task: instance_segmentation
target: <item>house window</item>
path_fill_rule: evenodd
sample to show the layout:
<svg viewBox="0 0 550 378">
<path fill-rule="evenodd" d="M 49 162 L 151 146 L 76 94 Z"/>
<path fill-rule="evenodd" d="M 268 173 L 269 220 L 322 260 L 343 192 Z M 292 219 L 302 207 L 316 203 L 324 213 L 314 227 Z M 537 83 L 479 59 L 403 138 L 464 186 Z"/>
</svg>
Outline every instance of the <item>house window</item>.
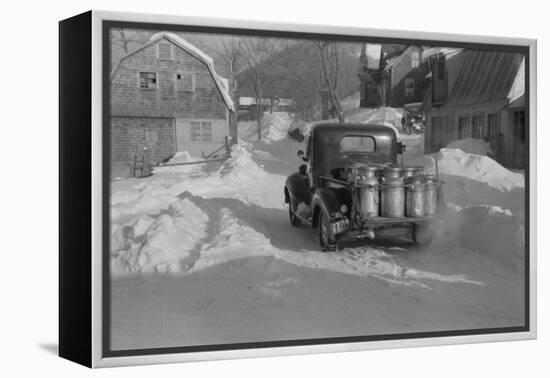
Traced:
<svg viewBox="0 0 550 378">
<path fill-rule="evenodd" d="M 413 97 L 414 96 L 415 88 L 415 82 L 414 78 L 406 78 L 405 81 L 405 96 L 409 97 Z"/>
<path fill-rule="evenodd" d="M 203 121 L 204 122 L 194 121 L 191 124 L 191 141 L 196 142 L 210 142 L 213 140 L 212 129 L 212 123 Z"/>
<path fill-rule="evenodd" d="M 484 119 L 483 115 L 477 115 L 472 117 L 472 137 L 478 139 L 483 139 L 485 135 L 484 134 Z"/>
<path fill-rule="evenodd" d="M 201 127 L 200 122 L 191 122 L 191 141 L 201 141 Z"/>
<path fill-rule="evenodd" d="M 459 139 L 463 139 L 468 137 L 469 135 L 469 117 L 467 116 L 463 116 L 459 117 L 458 122 Z"/>
<path fill-rule="evenodd" d="M 178 91 L 190 92 L 194 92 L 196 84 L 195 79 L 195 74 L 191 73 L 177 73 L 176 76 L 176 87 Z"/>
<path fill-rule="evenodd" d="M 156 46 L 158 46 L 158 59 L 169 60 L 173 59 L 172 58 L 172 45 L 169 43 L 160 43 Z"/>
<path fill-rule="evenodd" d="M 208 141 L 208 142 L 212 141 L 212 123 L 210 122 L 201 122 L 202 136 L 202 140 L 204 141 Z"/>
<path fill-rule="evenodd" d="M 411 54 L 411 66 L 412 68 L 416 68 L 419 67 L 420 61 L 420 55 L 418 51 L 413 51 Z"/>
<path fill-rule="evenodd" d="M 521 141 L 525 141 L 526 136 L 525 131 L 525 111 L 514 111 L 513 114 L 512 125 L 513 123 L 514 133 L 515 137 L 519 139 Z"/>
<path fill-rule="evenodd" d="M 153 72 L 139 72 L 139 86 L 140 88 L 149 89 L 156 89 L 157 87 L 157 74 Z"/>
</svg>

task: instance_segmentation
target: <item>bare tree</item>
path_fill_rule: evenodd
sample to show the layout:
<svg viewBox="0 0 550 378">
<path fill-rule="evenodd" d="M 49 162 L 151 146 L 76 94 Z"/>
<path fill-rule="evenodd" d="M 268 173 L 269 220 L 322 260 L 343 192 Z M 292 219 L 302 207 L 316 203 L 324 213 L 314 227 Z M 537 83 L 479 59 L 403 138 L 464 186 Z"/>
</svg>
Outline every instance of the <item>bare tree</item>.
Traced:
<svg viewBox="0 0 550 378">
<path fill-rule="evenodd" d="M 120 28 L 113 28 L 110 33 L 111 45 L 111 63 L 112 67 L 124 56 L 135 49 L 147 42 L 153 32 L 150 31 Z"/>
<path fill-rule="evenodd" d="M 308 119 L 316 109 L 321 109 L 321 118 L 326 119 L 330 117 L 327 110 L 330 105 L 333 117 L 337 116 L 336 107 L 332 103 L 323 74 L 317 41 L 284 40 L 281 44 L 282 49 L 276 54 L 274 67 L 277 71 L 278 79 L 276 87 L 281 89 L 281 93 L 293 98 L 296 108 L 296 112 Z M 329 79 L 332 84 L 332 88 L 338 99 L 353 93 L 357 90 L 357 83 L 355 77 L 349 73 L 357 71 L 358 62 L 356 57 L 360 44 L 336 42 L 330 44 L 327 48 L 325 61 Z"/>
<path fill-rule="evenodd" d="M 134 30 L 122 28 L 113 28 L 111 33 L 113 47 L 121 49 L 124 54 L 126 54 L 130 52 L 132 45 L 140 45 L 146 42 L 149 37 L 150 37 L 150 33 L 140 30 Z"/>
<path fill-rule="evenodd" d="M 242 71 L 245 61 L 245 54 L 243 40 L 241 37 L 230 36 L 226 38 L 224 37 L 220 38 L 217 47 L 218 53 L 226 68 L 228 78 L 229 92 L 234 104 L 234 112 L 230 112 L 230 133 L 233 143 L 237 143 L 238 135 L 238 106 L 237 85 L 238 85 L 236 77 Z"/>
<path fill-rule="evenodd" d="M 331 80 L 328 69 L 327 56 L 329 47 L 335 42 L 325 41 L 318 41 L 317 44 L 323 80 L 326 87 L 328 91 L 330 101 L 337 114 L 338 119 L 340 123 L 344 123 L 345 119 L 339 97 L 334 87 L 334 82 Z"/>
<path fill-rule="evenodd" d="M 286 40 L 282 40 L 277 42 L 279 49 L 274 57 L 272 57 L 272 73 L 278 80 L 270 86 L 270 92 L 275 92 L 278 96 L 282 95 L 293 99 L 295 112 L 307 118 L 307 113 L 311 111 L 316 104 L 318 95 L 320 90 L 319 71 L 316 47 L 314 44 L 308 41 Z"/>
<path fill-rule="evenodd" d="M 265 89 L 276 79 L 272 69 L 269 64 L 267 58 L 271 56 L 276 48 L 274 41 L 271 39 L 259 37 L 248 38 L 242 41 L 245 53 L 243 63 L 244 61 L 245 71 L 256 101 L 258 137 L 258 140 L 261 140 L 261 126 L 263 99 Z"/>
</svg>

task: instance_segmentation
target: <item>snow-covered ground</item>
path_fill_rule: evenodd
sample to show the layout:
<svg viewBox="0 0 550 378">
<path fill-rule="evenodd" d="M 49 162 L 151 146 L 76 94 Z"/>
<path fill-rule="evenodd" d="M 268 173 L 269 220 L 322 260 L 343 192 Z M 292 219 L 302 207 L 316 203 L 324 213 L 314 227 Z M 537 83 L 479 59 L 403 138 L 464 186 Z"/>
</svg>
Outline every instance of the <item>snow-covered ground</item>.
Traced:
<svg viewBox="0 0 550 378">
<path fill-rule="evenodd" d="M 265 112 L 261 121 L 261 133 L 262 139 L 268 143 L 275 141 L 279 141 L 286 138 L 288 134 L 289 128 L 293 120 L 289 114 L 285 112 Z M 253 120 L 253 121 L 240 122 L 238 133 L 240 138 L 246 140 L 258 140 L 258 128 L 257 121 Z"/>
<path fill-rule="evenodd" d="M 264 125 L 265 141 L 254 141 L 253 127 L 250 139 L 234 147 L 231 158 L 219 166 L 192 165 L 181 169 L 159 168 L 147 179 L 113 181 L 111 196 L 112 348 L 117 349 L 322 337 L 481 328 L 520 325 L 523 321 L 524 188 L 522 175 L 507 170 L 485 155 L 474 154 L 455 148 L 447 148 L 434 155 L 445 183 L 444 192 L 448 205 L 433 245 L 424 249 L 413 247 L 405 235 L 389 234 L 370 245 L 351 245 L 337 253 L 320 253 L 311 229 L 290 227 L 283 195 L 284 179 L 301 164 L 295 153 L 304 146 L 285 136 L 292 119 L 275 113 Z M 421 136 L 412 136 L 410 161 L 434 169 L 434 159 L 420 156 Z M 191 157 L 181 154 L 173 158 L 188 162 Z"/>
</svg>

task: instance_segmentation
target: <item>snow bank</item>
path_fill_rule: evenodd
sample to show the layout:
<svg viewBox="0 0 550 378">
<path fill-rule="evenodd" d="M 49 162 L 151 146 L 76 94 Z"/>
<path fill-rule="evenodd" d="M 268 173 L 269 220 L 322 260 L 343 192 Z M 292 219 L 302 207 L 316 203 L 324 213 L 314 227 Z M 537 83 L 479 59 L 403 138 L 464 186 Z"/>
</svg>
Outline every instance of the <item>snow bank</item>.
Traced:
<svg viewBox="0 0 550 378">
<path fill-rule="evenodd" d="M 170 193 L 165 189 L 156 187 L 150 191 L 145 190 L 133 191 L 124 191 L 116 198 L 117 202 L 115 203 L 111 202 L 110 216 L 112 221 L 116 223 L 124 222 L 124 220 L 130 217 L 142 214 L 156 214 L 162 209 L 166 208 L 177 199 L 174 195 Z"/>
<path fill-rule="evenodd" d="M 268 142 L 279 141 L 286 138 L 290 127 L 293 122 L 293 117 L 286 112 L 264 112 L 261 121 L 261 132 L 262 140 Z M 239 138 L 246 140 L 257 140 L 258 132 L 257 125 L 257 121 L 245 121 L 239 122 L 238 129 Z"/>
<path fill-rule="evenodd" d="M 371 108 L 359 109 L 347 117 L 348 122 L 355 122 L 371 124 L 382 124 L 393 128 L 398 135 L 401 128 L 401 121 L 403 113 L 401 109 L 389 107 L 378 107 L 380 108 L 369 109 Z"/>
<path fill-rule="evenodd" d="M 186 191 L 205 198 L 231 198 L 240 200 L 245 203 L 266 208 L 285 208 L 283 193 L 284 184 L 286 177 L 282 175 L 266 173 L 254 160 L 249 146 L 235 145 L 232 150 L 232 156 L 222 164 L 220 168 L 213 172 L 194 176 L 174 174 L 182 172 L 172 172 L 137 183 L 132 187 L 114 191 L 111 197 L 111 220 L 117 223 L 124 223 L 129 219 L 141 214 L 155 215 L 167 208 L 170 204 L 178 199 L 178 195 Z"/>
<path fill-rule="evenodd" d="M 502 191 L 509 191 L 516 188 L 524 188 L 525 182 L 524 174 L 510 171 L 491 158 L 483 155 L 468 153 L 456 148 L 443 148 L 437 153 L 431 156 L 437 158 L 439 173 L 443 175 L 454 175 L 484 183 L 492 187 Z M 419 158 L 411 160 L 408 164 L 424 166 L 428 172 L 435 173 L 435 164 L 433 159 L 429 156 L 424 156 Z"/>
<path fill-rule="evenodd" d="M 266 137 L 266 141 L 279 141 L 287 137 L 289 128 L 293 120 L 289 114 L 285 112 L 276 112 L 272 113 L 265 113 L 263 123 L 264 121 L 266 126 L 267 132 Z"/>
<path fill-rule="evenodd" d="M 202 168 L 200 164 L 192 165 L 186 165 L 170 166 L 168 165 L 195 162 L 203 160 L 203 159 L 191 156 L 189 152 L 184 151 L 182 152 L 177 152 L 166 164 L 167 166 L 159 166 L 154 168 L 153 172 L 154 174 L 163 173 L 193 173 L 200 172 Z"/>
<path fill-rule="evenodd" d="M 379 248 L 365 247 L 347 249 L 343 252 L 326 254 L 322 252 L 307 250 L 296 251 L 278 247 L 280 240 L 276 240 L 279 234 L 270 229 L 261 221 L 261 217 L 248 218 L 248 211 L 253 211 L 233 202 L 225 200 L 199 198 L 188 193 L 181 195 L 179 199 L 170 206 L 168 211 L 157 216 L 143 215 L 125 225 L 113 227 L 112 236 L 111 268 L 114 276 L 152 272 L 159 273 L 189 274 L 240 259 L 255 257 L 269 257 L 302 267 L 314 269 L 320 269 L 364 277 L 374 277 L 393 284 L 431 289 L 430 282 L 437 281 L 484 285 L 484 283 L 472 280 L 462 274 L 443 274 L 415 269 L 399 264 L 394 256 Z M 288 227 L 286 217 L 281 224 Z"/>
<path fill-rule="evenodd" d="M 209 218 L 206 214 L 187 198 L 183 198 L 172 203 L 167 212 L 154 217 L 143 215 L 128 224 L 113 227 L 111 241 L 111 271 L 114 276 L 118 276 L 133 273 L 144 273 L 149 272 L 170 273 L 179 272 L 185 268 L 184 260 L 188 258 L 198 242 L 206 236 L 206 229 Z"/>
<path fill-rule="evenodd" d="M 216 171 L 197 179 L 184 180 L 170 186 L 166 189 L 174 196 L 186 191 L 207 198 L 231 198 L 240 200 L 245 203 L 267 208 L 284 208 L 282 190 L 286 177 L 281 175 L 267 173 L 255 162 L 249 149 L 241 145 L 235 145 L 232 149 L 232 156 Z"/>
<path fill-rule="evenodd" d="M 438 152 L 438 166 L 441 173 L 445 174 L 461 176 L 486 183 L 491 186 L 501 190 L 510 190 L 516 187 L 524 188 L 525 179 L 523 174 L 510 171 L 502 166 L 494 160 L 486 156 L 471 154 L 458 149 L 443 148 Z"/>
<path fill-rule="evenodd" d="M 360 104 L 360 92 L 358 91 L 348 96 L 341 100 L 341 104 L 342 108 L 345 113 L 350 113 L 359 108 Z"/>
<path fill-rule="evenodd" d="M 466 153 L 459 149 L 452 149 L 444 148 L 438 153 L 427 155 L 408 161 L 407 164 L 423 166 L 427 173 L 435 174 L 435 167 L 434 158 L 437 159 L 440 177 L 443 181 L 442 189 L 444 201 L 464 208 L 472 206 L 489 206 L 494 208 L 499 207 L 514 214 L 524 214 L 525 209 L 524 192 L 524 174 L 513 172 L 505 168 L 489 157 L 481 155 Z"/>
<path fill-rule="evenodd" d="M 463 151 L 463 152 L 480 155 L 492 155 L 493 153 L 489 143 L 481 139 L 473 138 L 469 137 L 464 139 L 457 140 L 447 145 L 447 148 L 452 149 L 459 149 Z"/>
</svg>

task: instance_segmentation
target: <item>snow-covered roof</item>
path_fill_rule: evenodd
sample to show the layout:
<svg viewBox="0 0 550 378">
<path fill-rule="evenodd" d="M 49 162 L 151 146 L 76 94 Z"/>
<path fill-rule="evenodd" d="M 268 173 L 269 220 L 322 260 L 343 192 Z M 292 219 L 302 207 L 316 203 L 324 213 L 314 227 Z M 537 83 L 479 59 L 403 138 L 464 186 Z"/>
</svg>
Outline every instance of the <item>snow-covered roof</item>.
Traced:
<svg viewBox="0 0 550 378">
<path fill-rule="evenodd" d="M 277 105 L 282 106 L 290 106 L 294 105 L 294 100 L 289 98 L 281 98 L 277 101 Z"/>
<path fill-rule="evenodd" d="M 383 68 L 387 71 L 388 71 L 396 66 L 406 55 L 411 53 L 412 49 L 416 47 L 412 46 L 409 46 L 409 47 L 405 49 L 402 53 L 389 59 L 386 62 L 386 66 Z"/>
<path fill-rule="evenodd" d="M 121 58 L 111 73 L 111 78 L 114 76 L 122 61 L 130 56 L 155 43 L 156 43 L 162 39 L 165 39 L 188 53 L 206 65 L 223 99 L 228 109 L 234 112 L 234 105 L 228 90 L 228 81 L 217 74 L 214 68 L 214 62 L 212 58 L 190 43 L 176 34 L 168 32 L 160 32 L 153 35 L 148 42 L 137 49 L 129 53 Z"/>
<path fill-rule="evenodd" d="M 239 105 L 246 106 L 254 105 L 256 102 L 254 98 L 252 97 L 239 97 Z"/>
<path fill-rule="evenodd" d="M 436 47 L 435 47 L 431 48 L 430 48 L 423 50 L 422 55 L 422 59 L 423 61 L 434 55 L 443 54 L 447 59 L 460 53 L 463 49 L 461 48 Z"/>
<path fill-rule="evenodd" d="M 257 103 L 256 99 L 253 97 L 239 97 L 239 105 L 242 106 L 249 106 L 256 105 Z M 261 100 L 261 104 L 266 106 L 271 104 L 271 100 L 268 98 L 262 98 Z"/>
<path fill-rule="evenodd" d="M 525 57 L 522 58 L 521 64 L 517 72 L 513 83 L 507 96 L 510 103 L 512 103 L 524 95 L 525 91 Z"/>
<path fill-rule="evenodd" d="M 454 84 L 446 100 L 445 107 L 459 106 L 484 103 L 506 99 L 512 101 L 522 95 L 524 91 L 524 71 L 520 69 L 524 60 L 524 55 L 516 52 L 475 50 L 464 50 L 463 61 Z"/>
</svg>

